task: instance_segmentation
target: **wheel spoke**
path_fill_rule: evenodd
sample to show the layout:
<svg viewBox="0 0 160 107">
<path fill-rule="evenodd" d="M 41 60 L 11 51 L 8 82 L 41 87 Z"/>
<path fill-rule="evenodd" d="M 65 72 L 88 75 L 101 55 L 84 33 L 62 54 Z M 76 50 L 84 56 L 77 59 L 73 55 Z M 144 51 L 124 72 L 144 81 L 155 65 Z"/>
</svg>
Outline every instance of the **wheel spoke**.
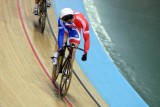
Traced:
<svg viewBox="0 0 160 107">
<path fill-rule="evenodd" d="M 61 64 L 62 62 L 61 63 L 62 59 L 62 56 L 59 56 L 57 61 L 57 65 L 53 65 L 52 76 L 52 82 L 55 82 L 57 80 L 60 70 L 59 72 Z"/>
<path fill-rule="evenodd" d="M 65 63 L 67 64 L 64 65 L 64 68 L 62 74 L 60 86 L 60 93 L 61 97 L 64 97 L 66 95 L 69 88 L 71 82 L 71 78 L 72 74 L 70 73 L 72 73 L 70 63 L 69 61 Z"/>
</svg>

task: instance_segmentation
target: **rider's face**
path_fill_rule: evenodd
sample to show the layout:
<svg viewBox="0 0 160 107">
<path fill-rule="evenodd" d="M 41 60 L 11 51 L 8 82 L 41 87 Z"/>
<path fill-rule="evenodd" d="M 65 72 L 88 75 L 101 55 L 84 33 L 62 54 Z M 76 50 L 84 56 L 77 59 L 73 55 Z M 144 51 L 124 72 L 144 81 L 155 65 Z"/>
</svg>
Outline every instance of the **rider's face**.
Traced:
<svg viewBox="0 0 160 107">
<path fill-rule="evenodd" d="M 71 26 L 70 27 L 73 25 L 74 19 L 70 19 L 72 20 L 65 22 L 66 27 L 67 26 Z"/>
<path fill-rule="evenodd" d="M 70 24 L 72 24 L 74 20 L 74 16 L 73 18 L 66 21 L 62 20 L 64 22 Z"/>
<path fill-rule="evenodd" d="M 74 18 L 70 19 L 65 23 L 72 24 L 74 19 Z"/>
</svg>

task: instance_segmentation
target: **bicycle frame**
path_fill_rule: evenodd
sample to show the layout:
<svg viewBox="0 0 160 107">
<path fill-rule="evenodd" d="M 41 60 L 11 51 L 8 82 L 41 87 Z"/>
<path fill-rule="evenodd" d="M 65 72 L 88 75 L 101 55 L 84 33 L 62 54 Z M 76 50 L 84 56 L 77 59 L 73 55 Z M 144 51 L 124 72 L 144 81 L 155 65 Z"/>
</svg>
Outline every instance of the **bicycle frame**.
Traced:
<svg viewBox="0 0 160 107">
<path fill-rule="evenodd" d="M 66 95 L 69 88 L 71 82 L 72 74 L 73 70 L 71 61 L 72 57 L 72 53 L 74 48 L 84 51 L 83 49 L 76 47 L 74 46 L 76 45 L 67 45 L 67 43 L 64 43 L 66 44 L 62 47 L 62 51 L 63 52 L 59 53 L 57 60 L 58 58 L 57 63 L 57 65 L 53 66 L 53 70 L 55 71 L 52 71 L 52 76 L 53 82 L 55 82 L 60 72 L 61 73 L 62 73 L 61 77 L 60 86 L 60 95 L 62 99 L 65 95 Z M 66 54 L 68 54 L 66 58 L 67 59 L 63 59 L 65 58 L 65 54 L 66 50 L 67 49 L 69 53 Z"/>
<path fill-rule="evenodd" d="M 62 54 L 62 59 L 61 63 L 62 63 L 60 67 L 60 70 L 62 70 L 67 60 L 69 60 L 70 61 L 72 57 L 73 47 L 74 49 L 74 47 L 67 45 L 66 44 L 63 48 L 63 52 L 64 53 L 60 53 L 60 56 Z M 64 62 L 63 62 L 65 54 L 66 48 L 69 52 L 68 55 L 65 60 Z"/>
</svg>

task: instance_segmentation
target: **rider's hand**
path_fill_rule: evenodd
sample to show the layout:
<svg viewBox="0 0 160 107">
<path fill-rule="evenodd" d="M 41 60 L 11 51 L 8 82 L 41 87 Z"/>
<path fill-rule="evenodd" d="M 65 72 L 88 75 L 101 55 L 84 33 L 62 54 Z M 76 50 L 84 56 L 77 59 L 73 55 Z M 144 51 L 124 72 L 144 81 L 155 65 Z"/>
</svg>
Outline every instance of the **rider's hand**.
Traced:
<svg viewBox="0 0 160 107">
<path fill-rule="evenodd" d="M 88 60 L 87 59 L 87 53 L 84 53 L 82 56 L 81 60 L 84 61 Z"/>
</svg>

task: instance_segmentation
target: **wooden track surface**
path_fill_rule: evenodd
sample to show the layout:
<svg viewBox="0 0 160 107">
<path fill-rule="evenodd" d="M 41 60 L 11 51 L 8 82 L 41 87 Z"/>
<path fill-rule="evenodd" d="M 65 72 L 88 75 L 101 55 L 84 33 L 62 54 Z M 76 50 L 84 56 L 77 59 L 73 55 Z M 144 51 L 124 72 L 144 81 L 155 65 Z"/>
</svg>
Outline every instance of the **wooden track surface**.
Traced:
<svg viewBox="0 0 160 107">
<path fill-rule="evenodd" d="M 51 79 L 51 75 L 52 65 L 50 57 L 53 55 L 55 42 L 50 29 L 47 22 L 46 27 L 44 34 L 41 34 L 35 26 L 37 23 L 38 17 L 32 14 L 34 5 L 34 0 L 0 0 L 1 5 L 0 8 L 0 38 L 1 36 L 0 43 L 0 107 L 66 107 L 70 106 L 81 107 L 97 107 L 97 105 L 91 98 L 82 86 L 74 75 L 73 76 L 69 91 L 65 99 L 61 99 L 58 93 L 58 91 L 52 83 L 50 79 Z M 107 107 L 107 105 L 104 101 L 98 94 L 89 82 L 83 73 L 78 65 L 75 60 L 74 65 L 74 69 L 77 74 L 87 88 L 95 98 L 100 105 L 104 107 Z M 48 9 L 48 15 L 50 22 L 55 34 L 57 34 L 57 29 L 56 25 L 57 25 L 54 14 L 53 7 Z M 58 86 L 59 82 L 56 83 Z"/>
</svg>

